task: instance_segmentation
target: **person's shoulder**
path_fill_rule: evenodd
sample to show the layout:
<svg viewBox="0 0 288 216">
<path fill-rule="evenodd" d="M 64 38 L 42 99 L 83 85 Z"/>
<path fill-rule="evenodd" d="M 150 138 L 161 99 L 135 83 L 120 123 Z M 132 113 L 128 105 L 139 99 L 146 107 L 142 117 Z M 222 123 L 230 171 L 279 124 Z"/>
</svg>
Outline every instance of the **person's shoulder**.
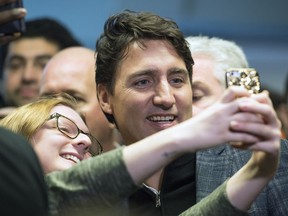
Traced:
<svg viewBox="0 0 288 216">
<path fill-rule="evenodd" d="M 15 133 L 5 128 L 0 126 L 0 141 L 1 145 L 0 156 L 7 155 L 14 155 L 14 157 L 18 157 L 17 160 L 23 159 L 32 163 L 33 161 L 33 164 L 36 159 L 37 161 L 35 153 L 31 145 L 27 139 L 21 135 Z"/>
<path fill-rule="evenodd" d="M 8 139 L 12 138 L 14 139 L 15 137 L 19 137 L 17 138 L 22 137 L 5 128 L 0 126 L 0 137 L 1 141 L 4 140 L 2 141 L 9 140 L 6 138 L 10 138 Z"/>
<path fill-rule="evenodd" d="M 25 160 L 25 163 L 30 163 L 36 165 L 34 166 L 39 165 L 38 159 L 34 150 L 32 146 L 28 140 L 23 136 L 19 134 L 14 133 L 13 131 L 9 130 L 4 127 L 0 126 L 0 141 L 1 145 L 0 152 L 0 157 L 2 160 L 1 156 L 4 155 L 13 155 L 15 159 L 11 159 L 12 163 L 14 161 L 22 160 L 21 159 Z"/>
<path fill-rule="evenodd" d="M 22 136 L 6 129 L 0 126 L 0 141 L 1 145 L 0 152 L 0 194 L 1 212 L 8 212 L 12 215 L 45 215 L 46 211 L 48 207 L 46 185 L 43 176 L 43 172 L 35 152 L 27 140 Z"/>
<path fill-rule="evenodd" d="M 15 142 L 18 143 L 18 142 L 21 143 L 28 143 L 26 139 L 20 135 L 16 134 L 13 132 L 5 128 L 1 127 L 0 128 L 0 139 L 2 144 L 3 142 L 3 145 L 7 145 L 5 144 L 11 145 L 11 143 L 15 143 Z M 13 144 L 15 145 L 17 144 Z"/>
</svg>

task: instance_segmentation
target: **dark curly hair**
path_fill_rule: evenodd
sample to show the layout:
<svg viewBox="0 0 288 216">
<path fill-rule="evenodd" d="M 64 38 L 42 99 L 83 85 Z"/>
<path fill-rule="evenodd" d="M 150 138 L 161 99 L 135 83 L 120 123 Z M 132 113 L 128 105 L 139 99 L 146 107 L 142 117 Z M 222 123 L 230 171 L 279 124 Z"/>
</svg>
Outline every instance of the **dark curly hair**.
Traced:
<svg viewBox="0 0 288 216">
<path fill-rule="evenodd" d="M 175 22 L 169 19 L 161 17 L 155 14 L 148 12 L 137 12 L 126 10 L 118 14 L 109 17 L 104 26 L 104 31 L 96 43 L 96 52 L 97 56 L 96 65 L 96 83 L 105 85 L 109 92 L 113 95 L 114 91 L 115 75 L 116 69 L 119 63 L 125 56 L 127 54 L 129 45 L 133 42 L 137 42 L 143 47 L 145 47 L 143 40 L 166 40 L 174 47 L 176 52 L 184 61 L 191 81 L 192 79 L 192 67 L 194 63 L 187 43 L 182 32 L 180 30 Z M 114 122 L 113 116 L 106 114 L 107 119 L 111 122 Z"/>
</svg>

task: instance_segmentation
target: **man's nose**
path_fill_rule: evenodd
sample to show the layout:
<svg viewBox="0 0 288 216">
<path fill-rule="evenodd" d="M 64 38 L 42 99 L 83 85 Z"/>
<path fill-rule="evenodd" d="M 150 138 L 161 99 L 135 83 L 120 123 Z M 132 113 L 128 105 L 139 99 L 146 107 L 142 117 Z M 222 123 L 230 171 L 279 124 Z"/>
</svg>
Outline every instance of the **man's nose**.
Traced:
<svg viewBox="0 0 288 216">
<path fill-rule="evenodd" d="M 175 99 L 173 89 L 167 81 L 161 81 L 155 88 L 155 95 L 153 99 L 153 103 L 158 106 L 161 106 L 165 108 L 171 108 L 175 102 Z"/>
<path fill-rule="evenodd" d="M 40 71 L 33 66 L 32 64 L 27 64 L 24 69 L 22 75 L 22 79 L 26 81 L 37 80 L 42 73 L 42 71 Z"/>
</svg>

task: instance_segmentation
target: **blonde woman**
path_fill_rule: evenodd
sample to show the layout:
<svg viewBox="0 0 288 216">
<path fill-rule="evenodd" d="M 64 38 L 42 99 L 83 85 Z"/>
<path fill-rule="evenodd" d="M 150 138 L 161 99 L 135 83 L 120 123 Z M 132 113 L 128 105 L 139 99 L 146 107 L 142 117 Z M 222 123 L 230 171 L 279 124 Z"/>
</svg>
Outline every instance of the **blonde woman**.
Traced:
<svg viewBox="0 0 288 216">
<path fill-rule="evenodd" d="M 87 157 L 91 154 L 95 155 L 101 153 L 102 147 L 96 138 L 91 135 L 83 119 L 75 110 L 75 101 L 67 95 L 63 96 L 58 95 L 56 96 L 47 97 L 23 106 L 12 113 L 2 120 L 1 124 L 16 133 L 21 134 L 29 140 L 39 158 L 45 173 L 46 174 L 53 171 L 62 170 L 69 168 Z"/>
</svg>

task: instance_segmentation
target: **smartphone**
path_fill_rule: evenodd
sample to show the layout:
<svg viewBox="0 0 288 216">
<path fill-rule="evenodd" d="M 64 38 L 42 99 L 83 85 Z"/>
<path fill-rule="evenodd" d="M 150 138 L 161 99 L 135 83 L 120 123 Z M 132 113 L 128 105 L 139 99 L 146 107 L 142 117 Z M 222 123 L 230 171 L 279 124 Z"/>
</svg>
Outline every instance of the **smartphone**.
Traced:
<svg viewBox="0 0 288 216">
<path fill-rule="evenodd" d="M 25 23 L 24 18 L 20 19 L 14 20 L 13 21 L 0 25 L 0 36 L 10 35 L 14 35 L 16 33 L 23 33 L 25 30 Z M 7 10 L 9 10 L 15 8 L 22 8 L 23 6 L 23 1 L 21 0 L 16 0 L 18 1 L 14 2 L 3 5 L 0 6 L 0 12 Z"/>
<path fill-rule="evenodd" d="M 231 68 L 226 71 L 226 85 L 227 87 L 235 85 L 244 87 L 245 88 L 250 92 L 255 94 L 260 92 L 260 80 L 259 73 L 253 68 Z"/>
</svg>

